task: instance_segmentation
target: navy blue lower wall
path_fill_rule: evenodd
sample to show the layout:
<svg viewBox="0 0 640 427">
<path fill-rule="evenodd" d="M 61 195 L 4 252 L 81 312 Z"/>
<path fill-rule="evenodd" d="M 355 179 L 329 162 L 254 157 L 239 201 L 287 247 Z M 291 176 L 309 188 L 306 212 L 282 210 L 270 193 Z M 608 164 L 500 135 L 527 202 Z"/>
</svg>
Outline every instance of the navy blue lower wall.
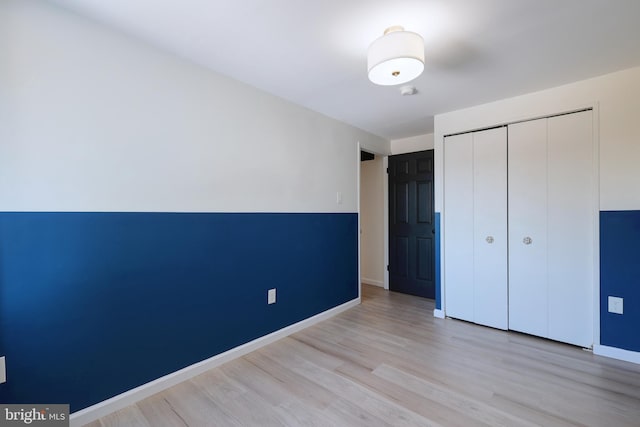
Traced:
<svg viewBox="0 0 640 427">
<path fill-rule="evenodd" d="M 161 213 L 4 213 L 0 213 L 0 355 L 6 356 L 8 382 L 0 386 L 0 403 L 70 403 L 74 412 L 172 372 L 339 305 L 357 297 L 357 214 Z M 266 305 L 267 289 L 277 287 L 277 304 Z"/>
<path fill-rule="evenodd" d="M 637 352 L 640 350 L 640 211 L 601 211 L 600 216 L 600 267 L 601 277 L 600 290 L 601 334 L 600 341 L 602 345 L 610 346 Z M 624 315 L 608 313 L 608 296 L 622 297 L 624 301 Z"/>
</svg>

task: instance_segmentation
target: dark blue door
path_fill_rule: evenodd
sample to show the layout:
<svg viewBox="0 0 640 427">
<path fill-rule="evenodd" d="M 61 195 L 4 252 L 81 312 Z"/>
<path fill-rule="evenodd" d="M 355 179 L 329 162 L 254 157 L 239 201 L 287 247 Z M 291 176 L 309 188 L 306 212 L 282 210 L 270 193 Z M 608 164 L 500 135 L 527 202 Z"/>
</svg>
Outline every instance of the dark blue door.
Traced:
<svg viewBox="0 0 640 427">
<path fill-rule="evenodd" d="M 433 299 L 435 295 L 434 277 L 435 263 L 434 192 L 433 188 L 434 172 L 433 166 L 434 162 L 433 150 L 392 156 L 389 157 L 389 282 L 390 290 Z"/>
</svg>

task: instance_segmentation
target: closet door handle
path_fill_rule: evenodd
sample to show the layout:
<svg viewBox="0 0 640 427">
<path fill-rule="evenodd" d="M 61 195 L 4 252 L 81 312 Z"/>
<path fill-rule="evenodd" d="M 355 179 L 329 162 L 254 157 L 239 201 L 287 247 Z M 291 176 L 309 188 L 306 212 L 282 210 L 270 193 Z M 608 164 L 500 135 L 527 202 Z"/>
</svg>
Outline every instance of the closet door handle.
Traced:
<svg viewBox="0 0 640 427">
<path fill-rule="evenodd" d="M 487 236 L 486 239 L 485 239 L 488 244 L 492 244 L 494 241 L 494 237 L 492 236 Z"/>
<path fill-rule="evenodd" d="M 531 238 L 527 236 L 528 237 L 523 238 L 523 243 L 526 245 L 530 245 L 532 243 L 532 239 Z"/>
</svg>

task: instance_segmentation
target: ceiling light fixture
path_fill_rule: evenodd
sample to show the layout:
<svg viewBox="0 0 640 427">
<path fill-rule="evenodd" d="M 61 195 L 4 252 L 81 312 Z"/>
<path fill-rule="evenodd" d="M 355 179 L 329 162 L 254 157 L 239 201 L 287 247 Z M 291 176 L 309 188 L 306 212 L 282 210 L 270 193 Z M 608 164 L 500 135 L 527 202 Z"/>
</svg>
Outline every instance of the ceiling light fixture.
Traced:
<svg viewBox="0 0 640 427">
<path fill-rule="evenodd" d="M 405 31 L 403 26 L 393 26 L 386 29 L 383 36 L 377 39 L 368 48 L 368 77 L 374 83 L 380 85 L 395 85 L 408 82 L 419 76 L 424 71 L 424 40 L 418 33 Z"/>
</svg>

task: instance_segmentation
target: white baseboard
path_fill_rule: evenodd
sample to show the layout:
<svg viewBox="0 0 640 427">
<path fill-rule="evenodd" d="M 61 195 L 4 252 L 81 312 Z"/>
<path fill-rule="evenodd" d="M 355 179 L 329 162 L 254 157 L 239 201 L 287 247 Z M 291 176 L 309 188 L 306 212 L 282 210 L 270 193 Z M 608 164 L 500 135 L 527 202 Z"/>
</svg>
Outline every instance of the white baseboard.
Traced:
<svg viewBox="0 0 640 427">
<path fill-rule="evenodd" d="M 636 352 L 607 346 L 599 345 L 593 345 L 593 353 L 597 355 L 608 357 L 629 362 L 633 363 L 640 364 L 640 352 Z"/>
<path fill-rule="evenodd" d="M 382 281 L 366 278 L 362 277 L 361 280 L 362 283 L 376 286 L 380 287 L 384 287 L 384 282 Z"/>
<path fill-rule="evenodd" d="M 172 373 L 76 412 L 70 414 L 70 426 L 83 426 L 113 412 L 117 411 L 170 387 L 187 380 L 229 361 L 235 359 L 301 330 L 327 319 L 359 304 L 360 304 L 360 297 L 304 320 L 239 346 L 225 352 Z"/>
<path fill-rule="evenodd" d="M 444 311 L 440 309 L 434 309 L 433 314 L 433 316 L 437 318 L 443 319 L 445 318 Z"/>
</svg>

